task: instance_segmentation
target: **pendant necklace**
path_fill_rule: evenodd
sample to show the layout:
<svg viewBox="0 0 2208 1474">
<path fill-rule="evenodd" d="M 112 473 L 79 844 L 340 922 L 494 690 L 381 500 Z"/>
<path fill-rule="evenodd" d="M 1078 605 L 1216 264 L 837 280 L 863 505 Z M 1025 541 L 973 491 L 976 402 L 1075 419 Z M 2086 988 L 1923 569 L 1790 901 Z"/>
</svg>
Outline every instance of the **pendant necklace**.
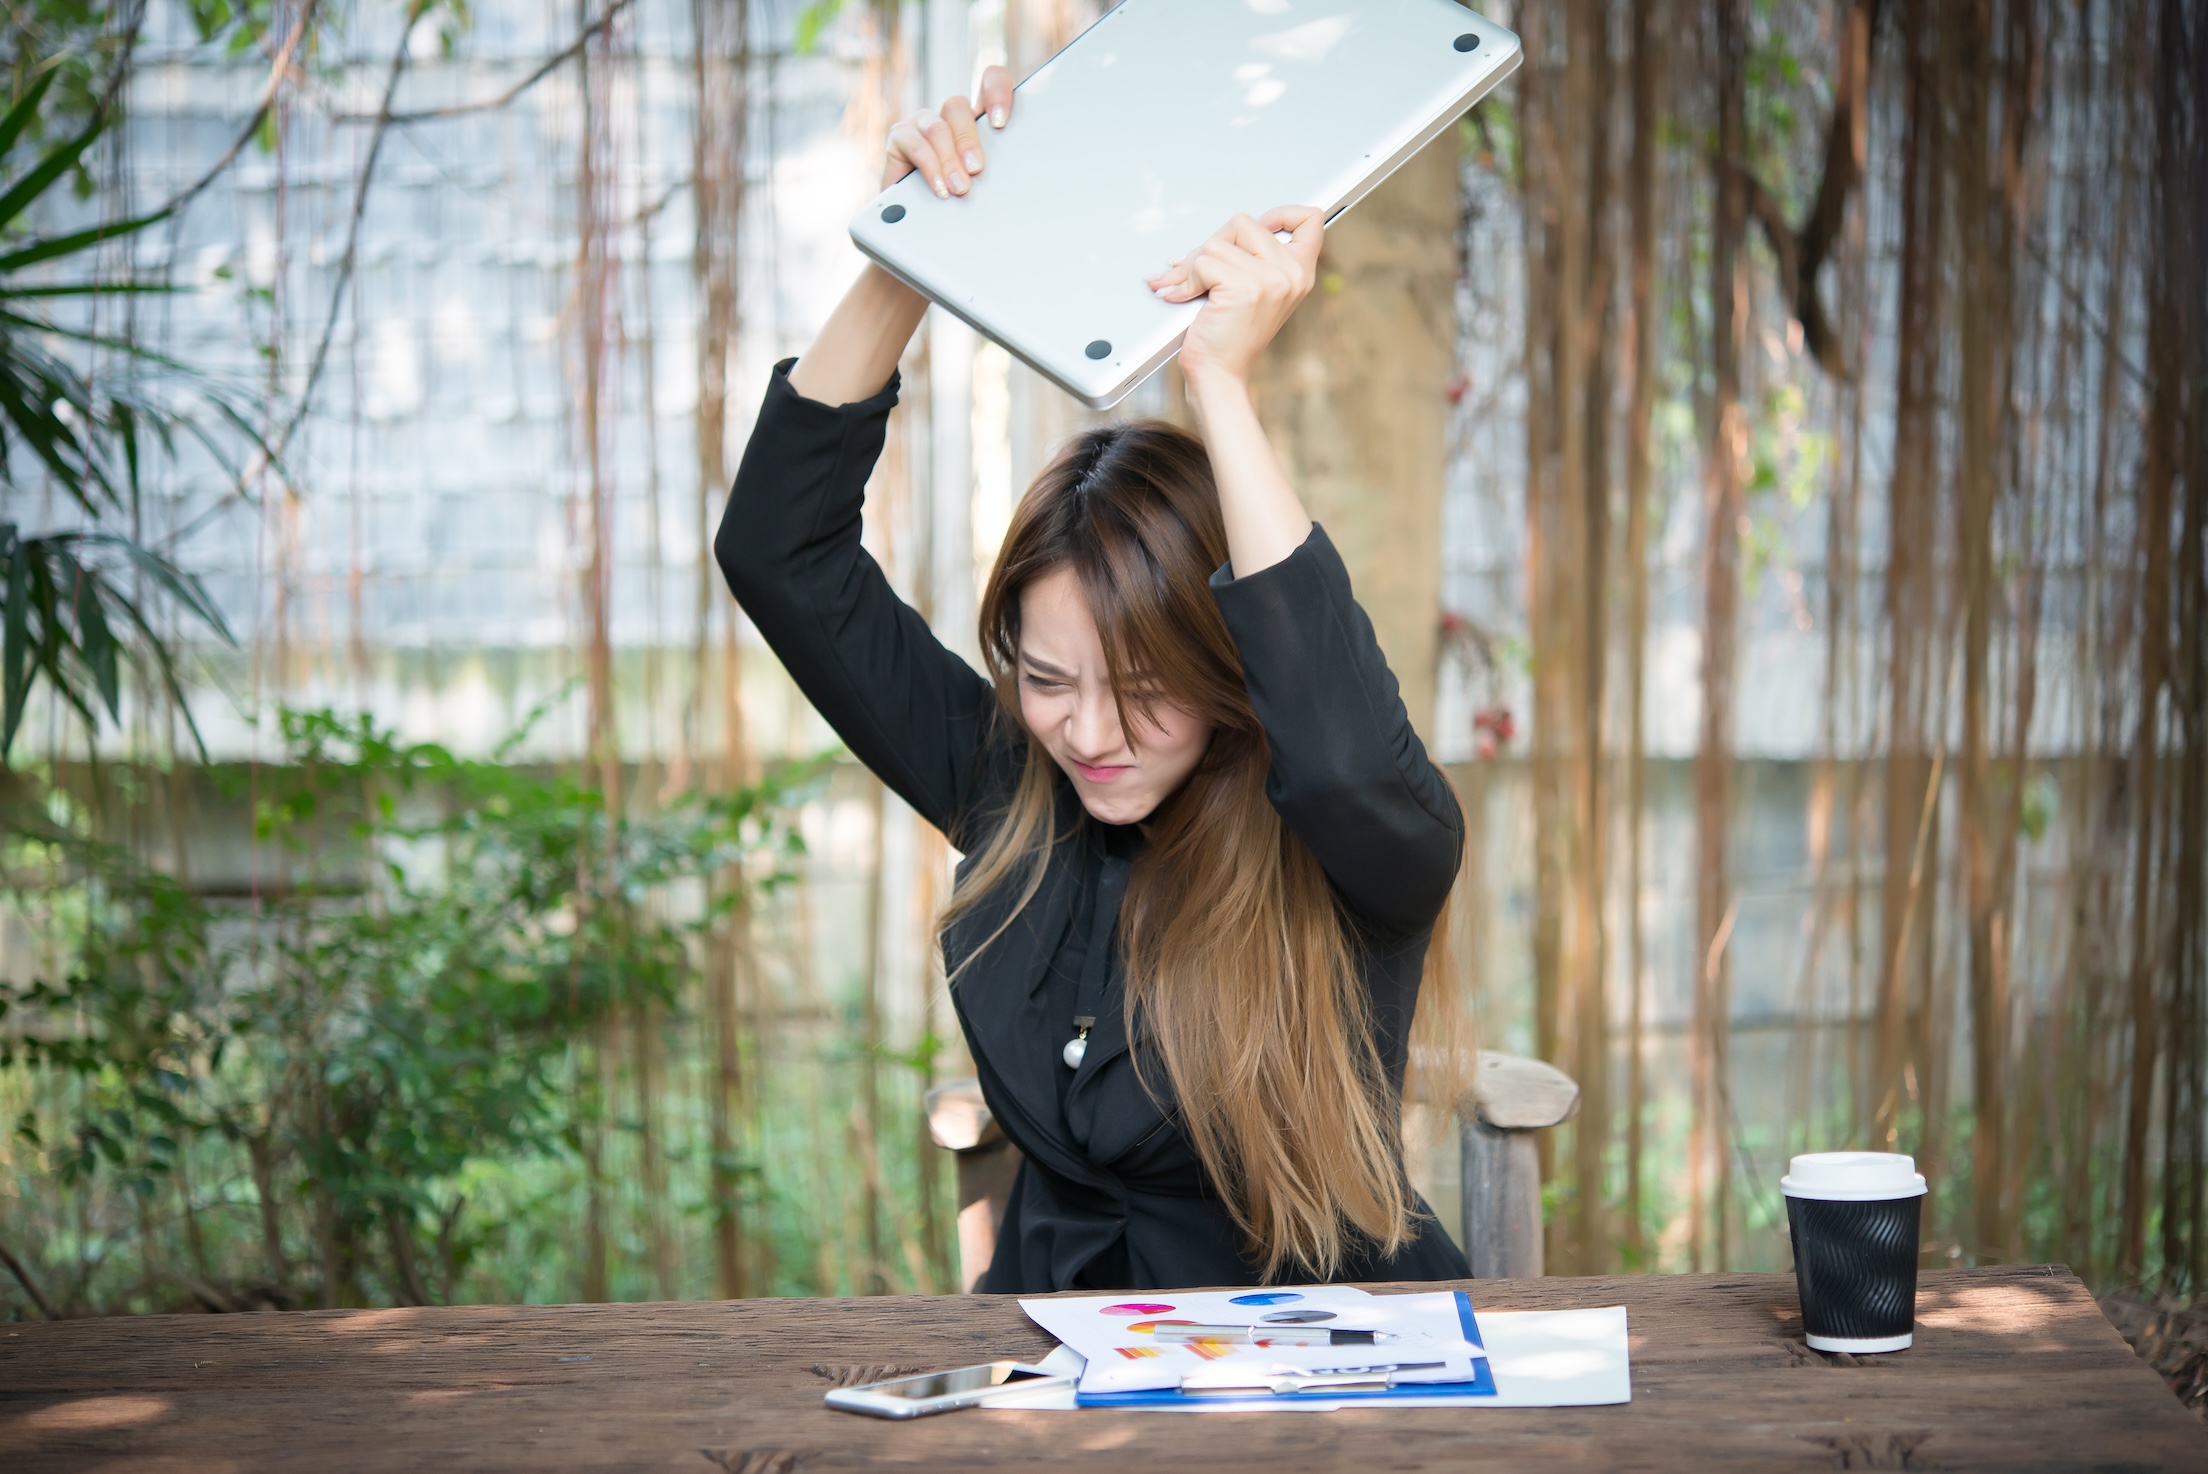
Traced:
<svg viewBox="0 0 2208 1474">
<path fill-rule="evenodd" d="M 1061 1059 L 1066 1067 L 1077 1071 L 1084 1061 L 1089 1037 L 1101 1008 L 1113 936 L 1131 862 L 1129 858 L 1107 852 L 1096 889 L 1089 942 L 1078 984 L 1072 1023 L 1077 1035 L 1062 1046 Z"/>
</svg>

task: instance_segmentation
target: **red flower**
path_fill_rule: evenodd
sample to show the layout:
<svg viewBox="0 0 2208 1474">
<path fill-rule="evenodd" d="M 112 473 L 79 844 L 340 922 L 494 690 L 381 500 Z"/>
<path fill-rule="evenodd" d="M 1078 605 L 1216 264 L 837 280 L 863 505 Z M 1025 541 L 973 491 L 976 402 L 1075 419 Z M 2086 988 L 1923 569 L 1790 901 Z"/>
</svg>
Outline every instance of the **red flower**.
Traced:
<svg viewBox="0 0 2208 1474">
<path fill-rule="evenodd" d="M 1476 731 L 1482 734 L 1481 740 L 1482 756 L 1491 756 L 1495 749 L 1510 742 L 1515 734 L 1515 723 L 1510 709 L 1504 706 L 1493 706 L 1480 709 L 1474 715 L 1473 724 Z"/>
</svg>

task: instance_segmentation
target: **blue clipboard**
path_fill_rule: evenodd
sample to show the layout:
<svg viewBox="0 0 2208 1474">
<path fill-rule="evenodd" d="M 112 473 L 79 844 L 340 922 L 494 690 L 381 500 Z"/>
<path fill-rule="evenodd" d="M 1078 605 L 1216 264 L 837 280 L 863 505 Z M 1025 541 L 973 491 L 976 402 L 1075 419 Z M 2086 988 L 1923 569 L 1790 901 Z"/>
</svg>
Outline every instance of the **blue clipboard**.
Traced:
<svg viewBox="0 0 2208 1474">
<path fill-rule="evenodd" d="M 1486 1356 L 1474 1359 L 1475 1375 L 1470 1381 L 1408 1384 L 1364 1391 L 1315 1390 L 1306 1394 L 1239 1397 L 1185 1393 L 1177 1388 L 1109 1393 L 1076 1393 L 1077 1407 L 1149 1407 L 1193 1405 L 1216 1409 L 1263 1410 L 1302 1400 L 1359 1405 L 1380 1404 L 1440 1396 L 1494 1396 L 1498 1390 Z M 1455 1295 L 1464 1339 L 1485 1350 L 1468 1293 L 1459 1290 Z"/>
</svg>

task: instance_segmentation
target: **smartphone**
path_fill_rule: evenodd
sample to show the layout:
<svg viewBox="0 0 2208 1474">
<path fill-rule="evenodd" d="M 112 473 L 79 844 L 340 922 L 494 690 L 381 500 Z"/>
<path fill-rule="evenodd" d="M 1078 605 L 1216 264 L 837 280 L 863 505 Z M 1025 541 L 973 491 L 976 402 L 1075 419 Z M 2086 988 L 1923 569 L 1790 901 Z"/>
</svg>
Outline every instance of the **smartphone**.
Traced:
<svg viewBox="0 0 2208 1474">
<path fill-rule="evenodd" d="M 999 1361 L 830 1391 L 824 1397 L 828 1407 L 885 1418 L 909 1418 L 978 1405 L 1015 1388 L 1023 1392 L 1072 1385 L 1074 1377 L 1011 1361 Z"/>
</svg>

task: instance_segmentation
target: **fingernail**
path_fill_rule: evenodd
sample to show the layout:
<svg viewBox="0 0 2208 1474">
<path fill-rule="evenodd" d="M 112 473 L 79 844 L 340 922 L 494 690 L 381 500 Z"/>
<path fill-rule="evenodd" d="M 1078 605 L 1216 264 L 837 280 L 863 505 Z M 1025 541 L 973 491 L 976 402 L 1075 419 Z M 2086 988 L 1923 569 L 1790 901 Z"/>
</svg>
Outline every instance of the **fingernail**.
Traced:
<svg viewBox="0 0 2208 1474">
<path fill-rule="evenodd" d="M 935 178 L 930 181 L 934 191 L 940 198 L 949 198 L 949 192 L 941 178 Z"/>
<path fill-rule="evenodd" d="M 953 192 L 960 194 L 966 193 L 970 182 L 964 174 L 954 173 L 950 178 L 950 184 Z"/>
<path fill-rule="evenodd" d="M 983 167 L 983 163 L 977 152 L 970 150 L 964 154 L 964 162 L 970 172 L 980 172 Z"/>
<path fill-rule="evenodd" d="M 1006 110 L 1000 106 L 992 109 L 990 116 L 993 126 L 1000 129 L 1006 125 Z"/>
</svg>

